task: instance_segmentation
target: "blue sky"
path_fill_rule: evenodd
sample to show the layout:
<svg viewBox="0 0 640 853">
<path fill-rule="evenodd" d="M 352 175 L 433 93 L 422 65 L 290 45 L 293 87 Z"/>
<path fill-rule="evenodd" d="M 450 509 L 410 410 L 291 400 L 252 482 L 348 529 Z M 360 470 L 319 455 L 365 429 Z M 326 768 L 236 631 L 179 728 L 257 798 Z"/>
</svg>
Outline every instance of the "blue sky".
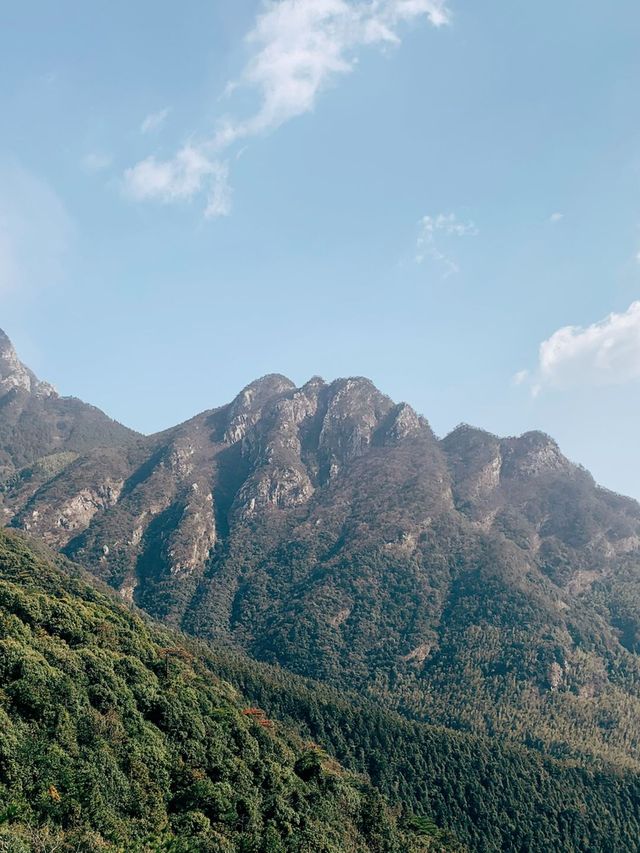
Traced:
<svg viewBox="0 0 640 853">
<path fill-rule="evenodd" d="M 149 433 L 229 400 L 245 383 L 267 372 L 283 372 L 300 384 L 311 376 L 367 375 L 395 399 L 405 399 L 426 415 L 440 435 L 463 420 L 505 435 L 543 428 L 606 486 L 640 497 L 640 274 L 640 6 L 636 0 L 506 3 L 502 0 L 279 0 L 192 0 L 188 3 L 60 0 L 8 0 L 0 5 L 0 292 L 2 325 L 32 367 L 65 394 L 79 395 L 135 428 Z"/>
</svg>

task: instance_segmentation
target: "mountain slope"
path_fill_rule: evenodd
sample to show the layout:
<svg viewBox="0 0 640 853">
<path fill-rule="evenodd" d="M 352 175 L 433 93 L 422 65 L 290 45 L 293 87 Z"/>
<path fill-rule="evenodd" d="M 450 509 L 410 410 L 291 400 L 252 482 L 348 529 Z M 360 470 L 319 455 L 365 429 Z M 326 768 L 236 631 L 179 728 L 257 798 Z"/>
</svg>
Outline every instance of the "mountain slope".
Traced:
<svg viewBox="0 0 640 853">
<path fill-rule="evenodd" d="M 52 386 L 39 380 L 19 359 L 9 337 L 0 329 L 0 479 L 19 482 L 19 471 L 28 468 L 23 479 L 33 479 L 34 475 L 57 472 L 76 455 L 100 446 L 116 446 L 132 439 L 136 434 L 112 420 L 99 410 L 74 398 L 61 398 Z"/>
<path fill-rule="evenodd" d="M 315 745 L 309 745 L 247 703 L 174 634 L 155 628 L 91 586 L 68 564 L 65 573 L 14 535 L 0 534 L 0 717 L 0 844 L 14 852 L 36 850 L 244 851 L 326 853 L 446 850 L 434 828 L 405 818 L 403 830 L 381 798 L 363 779 L 348 775 Z"/>
<path fill-rule="evenodd" d="M 415 719 L 512 739 L 564 757 L 599 759 L 635 766 L 640 762 L 640 505 L 599 488 L 587 472 L 567 461 L 551 438 L 537 432 L 506 440 L 463 426 L 441 441 L 407 404 L 396 404 L 362 377 L 325 383 L 316 377 L 299 389 L 283 376 L 271 375 L 250 384 L 231 404 L 202 414 L 173 429 L 120 448 L 95 449 L 41 480 L 28 495 L 18 486 L 5 491 L 7 519 L 61 549 L 153 615 L 200 636 L 235 644 L 255 657 L 340 687 L 355 689 Z"/>
<path fill-rule="evenodd" d="M 504 851 L 618 853 L 634 850 L 640 830 L 640 774 L 604 766 L 596 771 L 540 757 L 537 753 L 408 721 L 371 704 L 251 661 L 223 648 L 211 649 L 153 625 L 119 604 L 114 597 L 88 584 L 81 569 L 14 535 L 0 534 L 0 675 L 2 730 L 0 737 L 0 844 L 13 851 L 121 849 L 147 851 L 378 851 L 441 851 L 462 849 L 432 821 L 451 829 L 477 853 Z M 369 775 L 394 804 L 391 811 L 363 779 L 344 772 L 316 742 L 353 770 Z"/>
<path fill-rule="evenodd" d="M 367 774 L 378 788 L 393 799 L 399 798 L 418 813 L 455 832 L 456 836 L 476 853 L 496 853 L 500 851 L 614 853 L 630 853 L 640 848 L 640 774 L 605 764 L 595 768 L 542 756 L 538 751 L 500 742 L 495 738 L 460 733 L 408 720 L 376 704 L 261 663 L 218 647 L 213 653 L 216 671 L 277 719 L 288 721 L 306 736 L 322 744 L 347 767 Z"/>
</svg>

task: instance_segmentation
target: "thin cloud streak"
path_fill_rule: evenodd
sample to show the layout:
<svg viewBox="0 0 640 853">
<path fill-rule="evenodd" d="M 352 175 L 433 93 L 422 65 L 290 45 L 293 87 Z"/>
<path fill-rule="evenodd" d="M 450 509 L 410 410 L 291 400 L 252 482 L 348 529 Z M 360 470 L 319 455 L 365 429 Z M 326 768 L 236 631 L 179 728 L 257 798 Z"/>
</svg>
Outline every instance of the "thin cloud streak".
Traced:
<svg viewBox="0 0 640 853">
<path fill-rule="evenodd" d="M 159 130 L 165 122 L 170 112 L 169 108 L 166 108 L 159 111 L 147 115 L 141 124 L 140 131 L 143 134 L 147 134 Z"/>
<path fill-rule="evenodd" d="M 152 154 L 127 170 L 124 175 L 125 190 L 136 200 L 153 199 L 168 202 L 193 198 L 204 191 L 208 194 L 206 216 L 226 215 L 230 208 L 230 192 L 225 184 L 229 160 L 235 148 L 254 138 L 276 130 L 289 121 L 314 110 L 319 95 L 333 83 L 354 70 L 360 49 L 400 44 L 400 27 L 425 20 L 438 28 L 451 22 L 446 0 L 314 0 L 281 0 L 277 2 L 265 2 L 246 41 L 251 55 L 240 77 L 228 84 L 225 95 L 230 99 L 239 89 L 258 93 L 259 107 L 245 119 L 231 114 L 221 120 L 214 136 L 199 143 L 190 142 L 169 159 L 161 160 Z"/>
<path fill-rule="evenodd" d="M 90 152 L 83 157 L 82 162 L 82 168 L 89 173 L 97 173 L 102 172 L 109 168 L 112 162 L 112 158 L 109 154 L 101 152 Z"/>
<path fill-rule="evenodd" d="M 419 225 L 420 229 L 416 245 L 416 253 L 415 260 L 417 264 L 422 264 L 429 259 L 444 267 L 443 279 L 460 272 L 458 262 L 441 248 L 441 239 L 446 238 L 460 238 L 477 236 L 479 232 L 474 222 L 461 222 L 454 213 L 440 213 L 434 216 L 427 215 L 421 219 Z"/>
</svg>

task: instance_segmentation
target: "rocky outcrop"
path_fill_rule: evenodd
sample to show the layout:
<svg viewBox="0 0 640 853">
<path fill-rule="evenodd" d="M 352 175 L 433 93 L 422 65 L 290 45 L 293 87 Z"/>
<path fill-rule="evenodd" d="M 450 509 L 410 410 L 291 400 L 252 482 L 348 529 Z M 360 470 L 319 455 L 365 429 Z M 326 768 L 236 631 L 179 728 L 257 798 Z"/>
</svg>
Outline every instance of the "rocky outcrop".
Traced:
<svg viewBox="0 0 640 853">
<path fill-rule="evenodd" d="M 244 388 L 231 404 L 228 411 L 228 421 L 224 435 L 224 441 L 228 444 L 233 444 L 244 439 L 249 429 L 257 423 L 262 416 L 264 406 L 275 397 L 296 387 L 288 378 L 278 374 L 272 374 L 255 381 Z"/>
<path fill-rule="evenodd" d="M 175 528 L 168 537 L 166 553 L 167 562 L 170 574 L 179 578 L 191 575 L 195 572 L 201 572 L 206 564 L 216 543 L 216 530 L 213 506 L 213 497 L 210 491 L 205 493 L 197 483 L 193 483 L 190 492 L 180 509 L 180 514 Z"/>
<path fill-rule="evenodd" d="M 327 480 L 337 476 L 349 462 L 367 452 L 371 445 L 376 430 L 395 405 L 388 397 L 379 392 L 369 380 L 362 378 L 335 381 L 329 388 L 328 403 L 319 438 L 318 452 L 321 462 L 321 470 Z"/>
<path fill-rule="evenodd" d="M 16 389 L 38 397 L 48 397 L 56 394 L 55 389 L 50 384 L 41 381 L 20 361 L 10 340 L 4 332 L 0 329 L 0 396 Z"/>
<path fill-rule="evenodd" d="M 556 472 L 570 472 L 571 465 L 561 452 L 556 442 L 548 436 L 540 432 L 529 432 L 517 438 L 503 439 L 500 443 L 503 460 L 503 472 L 505 477 L 522 480 Z"/>
</svg>

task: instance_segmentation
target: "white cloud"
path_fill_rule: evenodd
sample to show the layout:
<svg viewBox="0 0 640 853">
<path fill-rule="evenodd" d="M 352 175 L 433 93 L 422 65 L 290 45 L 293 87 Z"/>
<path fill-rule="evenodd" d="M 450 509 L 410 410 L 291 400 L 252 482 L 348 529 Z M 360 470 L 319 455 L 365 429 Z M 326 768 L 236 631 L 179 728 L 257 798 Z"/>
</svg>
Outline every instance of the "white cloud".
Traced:
<svg viewBox="0 0 640 853">
<path fill-rule="evenodd" d="M 550 216 L 549 221 L 551 224 L 556 224 L 563 220 L 564 218 L 564 214 L 560 212 L 555 212 Z"/>
<path fill-rule="evenodd" d="M 640 380 L 640 301 L 635 301 L 624 313 L 612 313 L 601 321 L 585 327 L 566 326 L 559 329 L 540 345 L 538 367 L 532 378 L 532 391 L 535 396 L 546 388 L 566 389 L 576 387 L 615 385 Z"/>
<path fill-rule="evenodd" d="M 212 163 L 198 148 L 188 144 L 182 148 L 172 160 L 166 161 L 159 160 L 154 156 L 150 156 L 126 172 L 126 178 L 129 189 L 135 199 L 153 198 L 168 201 L 190 198 L 201 186 L 204 178 L 215 172 Z"/>
<path fill-rule="evenodd" d="M 445 268 L 444 274 L 445 278 L 460 271 L 457 262 L 444 251 L 441 244 L 444 238 L 448 244 L 451 240 L 446 238 L 460 238 L 475 236 L 479 233 L 476 225 L 472 221 L 464 222 L 459 221 L 454 213 L 440 213 L 434 216 L 424 216 L 419 223 L 420 228 L 416 246 L 416 263 L 422 264 L 429 258 Z"/>
<path fill-rule="evenodd" d="M 254 52 L 241 77 L 234 85 L 260 91 L 261 105 L 255 115 L 242 122 L 233 122 L 223 129 L 222 139 L 251 136 L 278 127 L 289 120 L 312 110 L 319 93 L 337 77 L 353 70 L 358 49 L 370 45 L 398 44 L 400 40 L 398 26 L 425 17 L 436 27 L 447 23 L 449 19 L 444 0 L 376 0 L 372 2 L 348 2 L 344 0 L 282 0 L 266 5 L 247 39 Z"/>
<path fill-rule="evenodd" d="M 146 134 L 158 130 L 165 123 L 170 111 L 168 107 L 159 111 L 147 115 L 141 124 L 140 129 L 141 133 Z"/>
<path fill-rule="evenodd" d="M 210 184 L 205 213 L 205 217 L 212 217 L 227 216 L 231 213 L 232 201 L 232 190 L 229 183 L 229 173 L 228 164 L 224 163 L 216 163 Z"/>
<path fill-rule="evenodd" d="M 161 161 L 152 156 L 140 162 L 125 173 L 127 189 L 132 198 L 139 200 L 152 199 L 168 202 L 191 199 L 206 182 L 208 197 L 205 215 L 209 217 L 229 215 L 231 208 L 231 190 L 228 183 L 228 164 L 207 158 L 200 149 L 191 145 L 185 145 L 171 161 Z"/>
<path fill-rule="evenodd" d="M 146 159 L 125 172 L 125 186 L 134 198 L 158 198 L 166 201 L 191 197 L 208 190 L 210 200 L 207 210 L 211 210 L 211 198 L 220 198 L 220 174 L 226 170 L 231 149 L 257 136 L 275 130 L 290 120 L 313 110 L 319 94 L 341 77 L 353 71 L 360 50 L 366 47 L 400 44 L 400 27 L 424 19 L 436 27 L 447 24 L 450 18 L 446 0 L 278 0 L 263 0 L 262 8 L 247 39 L 249 59 L 238 79 L 228 84 L 225 95 L 230 98 L 241 89 L 258 95 L 258 108 L 246 118 L 231 114 L 222 120 L 213 136 L 197 144 L 191 143 L 168 160 Z M 185 159 L 199 159 L 198 167 L 185 169 Z M 229 194 L 227 190 L 223 207 L 227 213 Z"/>
<path fill-rule="evenodd" d="M 74 237 L 75 228 L 61 201 L 49 186 L 15 164 L 0 164 L 0 295 L 21 295 L 58 282 L 64 274 L 66 259 Z"/>
<path fill-rule="evenodd" d="M 82 166 L 85 171 L 92 173 L 97 173 L 106 170 L 112 164 L 112 158 L 110 155 L 103 152 L 90 152 L 82 158 Z"/>
</svg>

